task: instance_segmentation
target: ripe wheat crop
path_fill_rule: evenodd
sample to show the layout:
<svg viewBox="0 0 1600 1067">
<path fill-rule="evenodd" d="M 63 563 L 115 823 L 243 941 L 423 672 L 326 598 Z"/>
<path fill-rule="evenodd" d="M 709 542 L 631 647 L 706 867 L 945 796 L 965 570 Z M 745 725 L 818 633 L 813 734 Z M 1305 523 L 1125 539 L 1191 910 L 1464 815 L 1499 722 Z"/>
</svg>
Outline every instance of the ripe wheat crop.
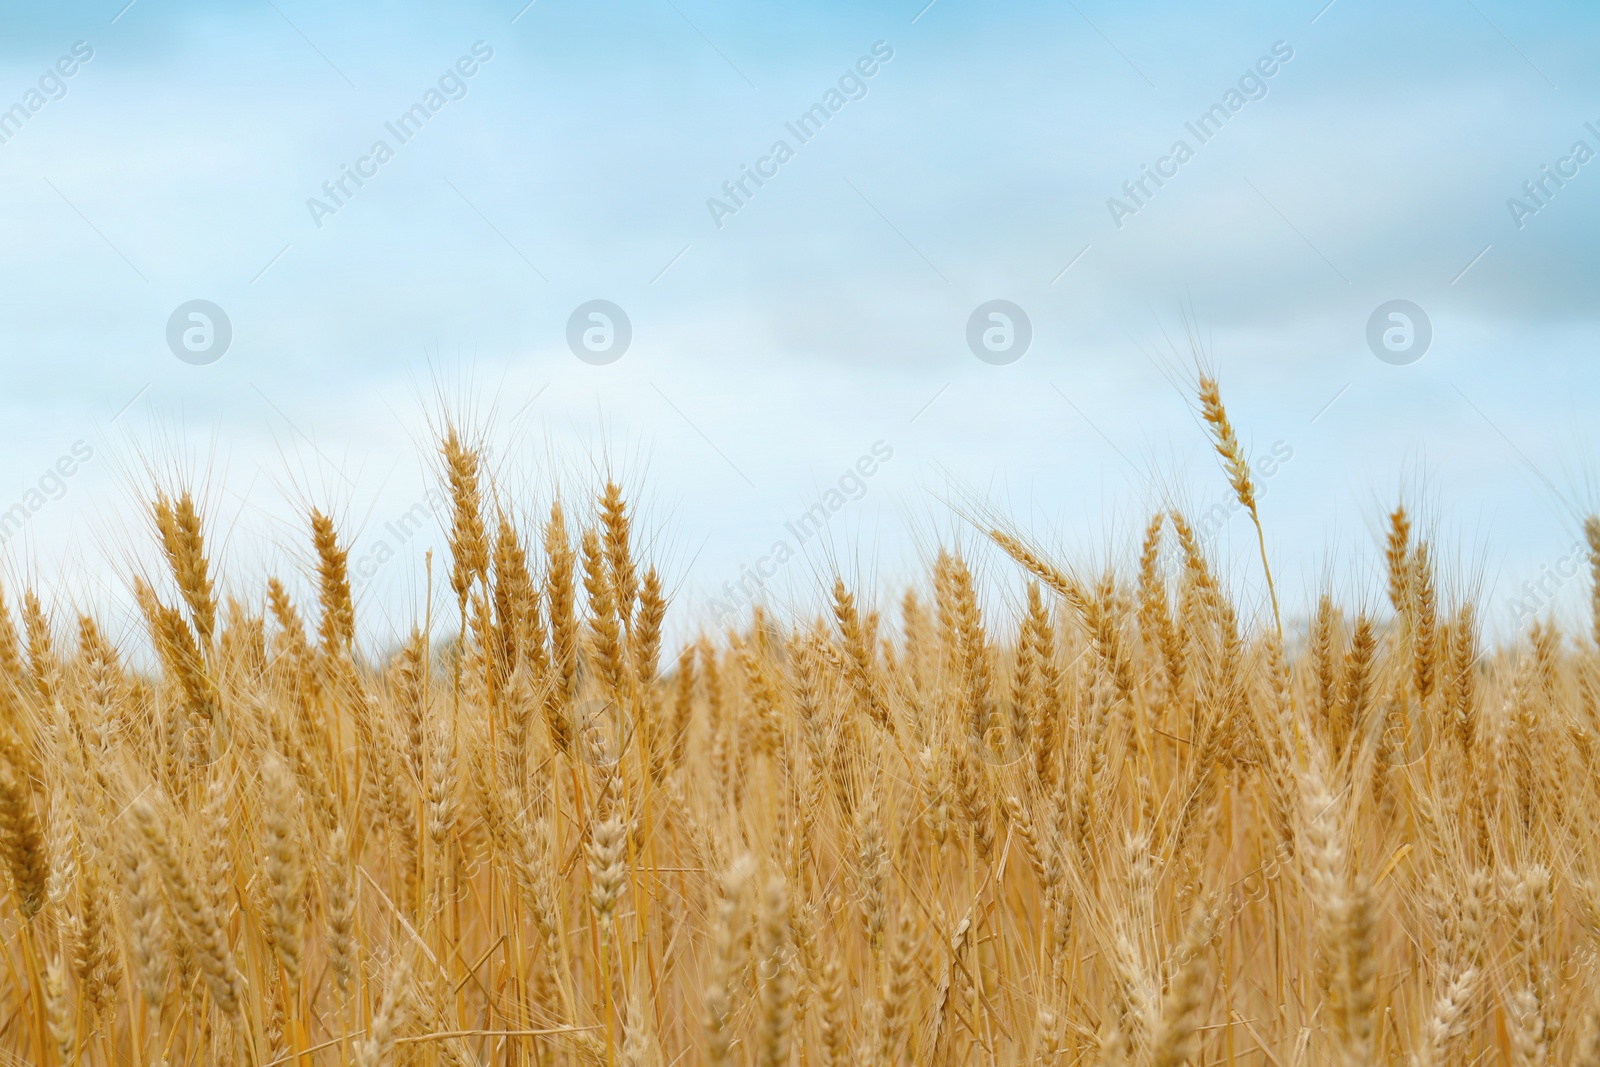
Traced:
<svg viewBox="0 0 1600 1067">
<path fill-rule="evenodd" d="M 450 503 L 448 578 L 399 650 L 381 658 L 358 648 L 344 532 L 320 510 L 306 516 L 315 602 L 297 603 L 277 577 L 215 574 L 202 507 L 183 486 L 161 487 L 147 505 L 162 568 L 129 580 L 144 627 L 119 648 L 103 623 L 19 588 L 0 609 L 0 1052 L 4 1063 L 121 1065 L 744 1064 L 1338 1065 L 1599 1064 L 1600 591 L 1593 634 L 1563 634 L 1550 624 L 1491 648 L 1474 604 L 1442 585 L 1434 547 L 1396 508 L 1386 545 L 1388 603 L 1357 610 L 1314 590 L 1309 624 L 1286 640 L 1269 571 L 1270 603 L 1239 604 L 1179 510 L 1156 512 L 1129 567 L 1092 573 L 1045 556 L 1015 529 L 983 529 L 988 547 L 1027 584 L 1014 604 L 986 594 L 963 555 L 943 551 L 897 603 L 880 605 L 835 579 L 824 616 L 786 619 L 758 610 L 745 626 L 663 649 L 668 580 L 641 556 L 634 515 L 615 483 L 577 505 L 511 499 L 461 434 L 446 431 L 437 458 Z M 1267 549 L 1251 474 L 1214 384 L 1203 379 L 1197 401 L 1227 479 Z M 1600 575 L 1600 520 L 1586 529 Z M 436 618 L 455 636 L 429 640 Z"/>
</svg>

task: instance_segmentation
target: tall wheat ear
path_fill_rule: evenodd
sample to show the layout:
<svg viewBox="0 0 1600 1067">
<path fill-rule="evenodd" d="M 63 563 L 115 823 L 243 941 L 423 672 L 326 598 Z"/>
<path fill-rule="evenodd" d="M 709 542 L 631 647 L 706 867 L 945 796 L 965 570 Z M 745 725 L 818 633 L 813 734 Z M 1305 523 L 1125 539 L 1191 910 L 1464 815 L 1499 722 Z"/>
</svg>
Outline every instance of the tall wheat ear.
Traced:
<svg viewBox="0 0 1600 1067">
<path fill-rule="evenodd" d="M 1231 487 L 1240 503 L 1248 510 L 1257 535 L 1259 552 L 1271 599 L 1275 624 L 1280 642 L 1284 638 L 1276 588 L 1267 554 L 1264 533 L 1257 504 L 1257 496 L 1248 462 L 1225 409 L 1218 384 L 1214 378 L 1201 374 L 1198 385 L 1198 397 L 1203 418 L 1213 438 L 1215 449 L 1221 459 Z"/>
</svg>

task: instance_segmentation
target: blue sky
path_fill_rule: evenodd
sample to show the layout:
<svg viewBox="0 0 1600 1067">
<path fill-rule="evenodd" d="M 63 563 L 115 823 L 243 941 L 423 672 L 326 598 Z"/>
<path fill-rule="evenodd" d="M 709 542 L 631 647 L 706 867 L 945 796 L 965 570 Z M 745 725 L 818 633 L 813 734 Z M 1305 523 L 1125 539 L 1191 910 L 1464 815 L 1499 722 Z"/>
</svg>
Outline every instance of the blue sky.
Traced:
<svg viewBox="0 0 1600 1067">
<path fill-rule="evenodd" d="M 889 587 L 938 536 L 960 533 L 949 499 L 997 505 L 1066 556 L 1115 559 L 1165 494 L 1203 512 L 1225 491 L 1179 386 L 1197 333 L 1252 453 L 1292 452 L 1272 476 L 1263 515 L 1292 604 L 1330 576 L 1353 596 L 1376 597 L 1372 545 L 1379 514 L 1404 490 L 1421 504 L 1454 569 L 1489 595 L 1497 627 L 1517 624 L 1512 598 L 1568 556 L 1593 469 L 1599 160 L 1582 166 L 1519 228 L 1506 203 L 1583 140 L 1600 152 L 1594 8 L 1465 0 L 1388 9 L 1371 3 L 978 5 L 960 3 L 731 5 L 685 0 L 609 4 L 319 5 L 287 0 L 230 6 L 137 2 L 8 7 L 0 40 L 0 109 L 21 101 L 81 41 L 94 53 L 0 148 L 0 322 L 0 505 L 20 501 L 80 439 L 95 451 L 6 544 L 7 566 L 88 599 L 108 594 L 139 456 L 180 457 L 209 477 L 213 514 L 240 582 L 299 540 L 292 509 L 307 499 L 337 506 L 368 557 L 431 483 L 417 451 L 437 391 L 494 416 L 495 453 L 519 502 L 532 507 L 560 481 L 576 490 L 608 460 L 643 492 L 686 627 L 708 619 L 725 584 L 769 556 L 791 522 L 881 441 L 894 453 L 767 584 L 773 602 L 804 606 L 817 574 L 837 566 Z M 1032 345 L 1020 362 L 992 367 L 967 350 L 967 317 L 991 299 L 1014 301 L 1032 321 Z M 406 539 L 364 585 L 374 641 L 409 610 L 429 533 Z M 164 336 L 175 307 L 199 298 L 223 308 L 234 336 L 222 359 L 200 367 L 176 359 Z M 1420 305 L 1434 335 L 1421 361 L 1392 367 L 1367 348 L 1367 318 L 1391 298 Z M 623 307 L 634 337 L 620 360 L 595 367 L 567 350 L 567 317 L 593 298 Z M 406 144 L 384 130 L 477 45 L 493 53 Z M 785 129 L 877 46 L 893 53 L 806 144 Z M 1206 144 L 1185 129 L 1277 48 L 1293 53 Z M 306 203 L 381 138 L 395 153 L 319 227 Z M 1106 203 L 1183 138 L 1195 153 L 1118 228 Z M 706 203 L 782 138 L 794 154 L 719 227 Z M 1241 519 L 1216 540 L 1242 586 L 1256 583 Z M 1584 582 L 1545 580 L 1558 608 L 1578 611 Z"/>
</svg>

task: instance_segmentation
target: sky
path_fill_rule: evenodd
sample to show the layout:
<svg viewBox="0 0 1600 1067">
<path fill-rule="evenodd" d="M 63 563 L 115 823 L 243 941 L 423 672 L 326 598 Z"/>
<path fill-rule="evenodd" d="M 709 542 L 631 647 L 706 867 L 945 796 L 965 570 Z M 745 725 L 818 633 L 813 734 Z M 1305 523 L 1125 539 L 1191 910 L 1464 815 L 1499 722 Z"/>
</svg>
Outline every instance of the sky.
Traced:
<svg viewBox="0 0 1600 1067">
<path fill-rule="evenodd" d="M 1536 612 L 1582 616 L 1589 580 L 1573 545 L 1594 506 L 1600 107 L 1600 9 L 1502 0 L 1187 4 L 715 3 L 705 0 L 322 5 L 286 0 L 228 4 L 117 1 L 4 6 L 0 34 L 0 367 L 0 531 L 5 572 L 82 604 L 120 604 L 149 525 L 137 503 L 153 474 L 198 485 L 229 590 L 258 598 L 263 573 L 304 569 L 306 507 L 332 509 L 350 539 L 367 643 L 388 643 L 425 599 L 425 553 L 443 554 L 430 437 L 448 411 L 483 437 L 506 505 L 532 523 L 558 490 L 577 507 L 608 472 L 630 489 L 683 632 L 745 614 L 752 600 L 804 612 L 835 570 L 890 600 L 941 541 L 977 547 L 972 518 L 999 513 L 1067 563 L 1127 566 L 1148 514 L 1167 505 L 1204 516 L 1228 494 L 1191 403 L 1197 356 L 1217 378 L 1261 482 L 1269 556 L 1291 617 L 1329 583 L 1352 603 L 1380 603 L 1377 544 L 1388 508 L 1409 501 L 1457 593 L 1477 594 L 1494 633 L 1524 628 Z M 1252 604 L 1265 603 L 1252 527 L 1219 511 L 1210 548 Z M 1001 589 L 1015 577 L 991 558 L 984 574 Z"/>
</svg>

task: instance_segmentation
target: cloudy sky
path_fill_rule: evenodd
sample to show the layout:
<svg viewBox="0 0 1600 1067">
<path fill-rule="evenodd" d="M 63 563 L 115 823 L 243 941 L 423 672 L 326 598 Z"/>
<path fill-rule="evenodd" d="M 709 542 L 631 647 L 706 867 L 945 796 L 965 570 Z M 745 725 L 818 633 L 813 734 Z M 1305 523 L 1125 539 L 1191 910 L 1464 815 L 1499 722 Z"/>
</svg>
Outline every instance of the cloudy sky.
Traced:
<svg viewBox="0 0 1600 1067">
<path fill-rule="evenodd" d="M 1382 512 L 1403 493 L 1420 505 L 1453 571 L 1488 595 L 1497 627 L 1516 625 L 1524 581 L 1576 612 L 1586 584 L 1569 557 L 1595 472 L 1597 219 L 1600 191 L 1596 8 L 1466 0 L 1414 3 L 1065 4 L 596 2 L 329 5 L 273 0 L 232 5 L 116 0 L 7 6 L 0 41 L 0 323 L 0 512 L 23 503 L 28 522 L 5 540 L 6 569 L 92 600 L 115 588 L 144 463 L 202 479 L 221 550 L 239 590 L 304 553 L 297 507 L 335 507 L 355 541 L 370 639 L 381 642 L 420 594 L 421 555 L 439 534 L 396 526 L 434 482 L 422 445 L 441 403 L 482 425 L 516 506 L 542 509 L 556 485 L 583 490 L 609 465 L 637 492 L 686 627 L 712 620 L 745 568 L 765 569 L 768 600 L 804 604 L 818 574 L 836 568 L 889 588 L 941 537 L 968 536 L 950 508 L 998 508 L 1068 559 L 1123 560 L 1148 510 L 1169 499 L 1202 513 L 1226 492 L 1186 398 L 1197 342 L 1262 473 L 1270 550 L 1292 611 L 1329 578 L 1353 596 L 1376 597 L 1373 544 Z M 1259 580 L 1244 519 L 1233 518 L 1214 539 L 1241 584 Z M 821 502 L 828 522 L 803 542 L 789 524 Z M 627 317 L 578 321 L 575 310 L 602 299 Z M 980 306 L 999 299 L 1021 311 L 990 320 Z"/>
</svg>

